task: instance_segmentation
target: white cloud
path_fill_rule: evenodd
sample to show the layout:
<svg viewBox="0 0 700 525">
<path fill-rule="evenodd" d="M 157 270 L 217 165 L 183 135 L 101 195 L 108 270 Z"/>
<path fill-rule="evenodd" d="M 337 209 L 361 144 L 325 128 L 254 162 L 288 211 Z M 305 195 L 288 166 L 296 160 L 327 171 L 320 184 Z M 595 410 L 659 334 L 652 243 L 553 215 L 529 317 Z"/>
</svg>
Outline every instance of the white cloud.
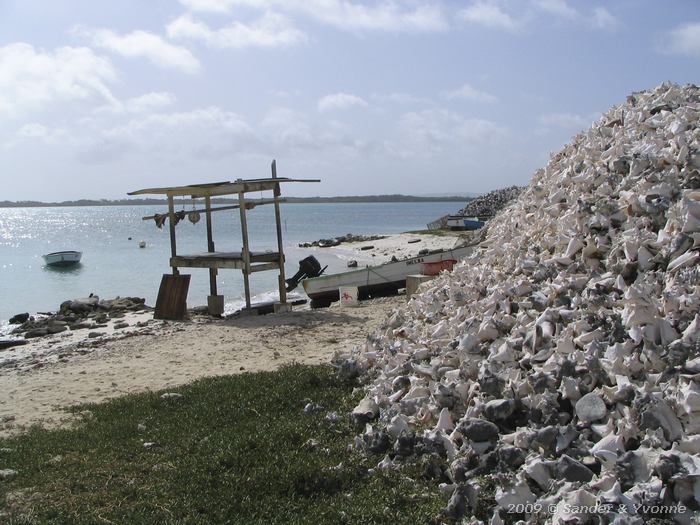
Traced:
<svg viewBox="0 0 700 525">
<path fill-rule="evenodd" d="M 369 6 L 357 3 L 337 0 L 321 0 L 307 1 L 301 0 L 294 2 L 299 10 L 323 23 L 345 30 L 368 30 L 428 32 L 445 30 L 448 26 L 447 20 L 439 5 L 421 4 L 412 9 L 404 10 L 397 3 L 389 1 Z"/>
<path fill-rule="evenodd" d="M 543 115 L 538 118 L 540 124 L 547 127 L 555 127 L 567 129 L 574 129 L 579 130 L 588 129 L 591 125 L 599 116 L 599 114 L 583 115 L 568 113 L 552 113 L 550 114 Z"/>
<path fill-rule="evenodd" d="M 179 0 L 180 3 L 186 7 L 194 11 L 199 11 L 217 13 L 228 13 L 233 6 L 242 3 L 235 0 Z"/>
<path fill-rule="evenodd" d="M 275 13 L 267 12 L 259 19 L 249 24 L 236 21 L 218 30 L 213 30 L 203 22 L 196 20 L 189 14 L 182 15 L 167 26 L 167 33 L 170 38 L 201 40 L 214 47 L 223 48 L 270 47 L 283 47 L 305 42 L 307 38 L 305 34 L 293 26 L 286 17 Z"/>
<path fill-rule="evenodd" d="M 482 153 L 484 148 L 497 147 L 502 143 L 507 134 L 507 129 L 491 121 L 481 119 L 467 118 L 443 109 L 429 109 L 416 112 L 410 112 L 401 116 L 398 123 L 398 134 L 401 141 L 388 145 L 389 151 L 401 157 L 428 157 L 466 148 L 477 149 Z"/>
<path fill-rule="evenodd" d="M 498 99 L 494 95 L 478 90 L 467 83 L 454 90 L 442 92 L 442 95 L 448 99 L 463 99 L 486 103 L 495 103 Z"/>
<path fill-rule="evenodd" d="M 613 15 L 604 7 L 598 7 L 594 9 L 593 19 L 592 20 L 594 27 L 605 30 L 610 31 L 615 31 L 619 26 L 619 20 Z"/>
<path fill-rule="evenodd" d="M 98 113 L 104 112 L 111 113 L 131 113 L 133 114 L 146 113 L 173 105 L 177 99 L 174 94 L 167 92 L 151 92 L 139 96 L 127 99 L 123 101 L 116 101 L 109 105 L 98 109 Z"/>
<path fill-rule="evenodd" d="M 395 0 L 386 0 L 369 5 L 345 0 L 180 0 L 180 3 L 195 11 L 204 11 L 220 13 L 230 12 L 233 7 L 248 7 L 267 10 L 276 9 L 303 14 L 321 23 L 349 31 L 364 30 L 423 32 L 442 31 L 448 28 L 447 18 L 439 4 L 425 3 L 414 4 L 407 8 Z"/>
<path fill-rule="evenodd" d="M 29 144 L 29 147 L 36 147 L 36 143 L 39 142 L 50 147 L 60 143 L 63 146 L 67 139 L 71 138 L 67 130 L 59 127 L 50 127 L 37 122 L 32 122 L 23 125 L 6 139 L 0 143 L 0 148 L 7 150 L 22 146 L 24 144 Z"/>
<path fill-rule="evenodd" d="M 341 92 L 335 94 L 327 95 L 319 99 L 318 104 L 318 110 L 321 111 L 341 110 L 353 107 L 367 107 L 368 104 L 365 100 L 358 96 L 351 94 Z"/>
<path fill-rule="evenodd" d="M 694 22 L 692 23 L 682 24 L 671 31 L 667 34 L 663 46 L 663 50 L 669 53 L 686 55 L 696 57 L 700 57 L 700 22 Z"/>
<path fill-rule="evenodd" d="M 272 108 L 265 116 L 262 122 L 262 126 L 272 143 L 294 148 L 301 148 L 313 146 L 315 142 L 314 134 L 306 117 L 303 113 L 287 108 Z"/>
<path fill-rule="evenodd" d="M 38 50 L 26 43 L 14 43 L 0 48 L 0 115 L 18 115 L 43 108 L 53 103 L 86 99 L 97 97 L 113 103 L 115 100 L 106 83 L 116 80 L 116 73 L 109 60 L 95 54 L 92 50 L 82 47 L 62 47 L 50 52 Z"/>
<path fill-rule="evenodd" d="M 291 91 L 282 89 L 271 89 L 267 91 L 271 96 L 279 98 L 283 98 L 285 99 L 295 97 L 300 95 L 302 93 L 298 90 Z"/>
<path fill-rule="evenodd" d="M 73 32 L 90 37 L 92 45 L 106 49 L 128 58 L 141 57 L 160 67 L 176 69 L 186 73 L 196 73 L 200 68 L 200 64 L 197 58 L 186 48 L 169 43 L 159 36 L 145 31 L 136 31 L 123 35 L 119 35 L 108 29 L 88 30 L 77 28 Z"/>
<path fill-rule="evenodd" d="M 108 126 L 99 121 L 90 122 L 82 132 L 79 142 L 80 160 L 91 163 L 115 163 L 132 159 L 146 158 L 151 166 L 156 162 L 212 162 L 230 158 L 240 158 L 259 155 L 266 157 L 292 151 L 341 152 L 345 154 L 351 153 L 361 147 L 361 142 L 348 137 L 333 124 L 324 124 L 323 128 L 315 127 L 306 114 L 289 108 L 279 107 L 270 109 L 256 126 L 252 126 L 241 115 L 213 106 L 184 112 L 158 113 L 137 116 L 120 125 Z"/>
<path fill-rule="evenodd" d="M 517 28 L 518 24 L 515 19 L 494 3 L 478 0 L 466 8 L 458 12 L 458 16 L 466 21 L 491 28 L 502 29 L 511 31 Z"/>
<path fill-rule="evenodd" d="M 51 128 L 39 123 L 30 123 L 24 125 L 18 130 L 17 135 L 19 138 L 26 139 L 34 139 L 41 140 L 49 144 L 55 143 L 61 139 L 67 136 L 67 130 L 60 128 Z"/>
<path fill-rule="evenodd" d="M 49 128 L 43 125 L 36 123 L 30 123 L 24 125 L 17 131 L 18 136 L 31 138 L 44 137 L 49 133 Z"/>
<path fill-rule="evenodd" d="M 396 104 L 432 104 L 432 100 L 416 96 L 409 93 L 401 92 L 393 92 L 388 94 L 372 94 L 372 99 L 381 102 L 388 102 Z"/>
<path fill-rule="evenodd" d="M 577 10 L 569 5 L 565 0 L 534 0 L 534 5 L 538 8 L 548 13 L 568 19 L 576 19 L 579 15 Z"/>
<path fill-rule="evenodd" d="M 214 106 L 187 112 L 166 113 L 149 115 L 141 119 L 135 120 L 130 123 L 129 129 L 172 128 L 179 128 L 206 127 L 211 126 L 215 129 L 227 131 L 238 135 L 251 133 L 252 129 L 241 116 Z"/>
<path fill-rule="evenodd" d="M 322 126 L 314 125 L 305 113 L 285 107 L 276 107 L 269 110 L 259 126 L 260 134 L 261 153 L 275 154 L 284 153 L 290 151 L 296 153 L 311 151 L 320 155 L 330 154 L 355 155 L 359 150 L 367 148 L 367 142 L 349 137 L 347 126 L 335 121 L 323 122 Z"/>
<path fill-rule="evenodd" d="M 153 92 L 129 99 L 125 102 L 125 106 L 128 112 L 139 113 L 155 109 L 158 109 L 169 106 L 175 103 L 177 99 L 174 94 L 167 92 Z"/>
<path fill-rule="evenodd" d="M 169 160 L 186 158 L 207 159 L 218 159 L 249 151 L 253 143 L 257 141 L 253 128 L 239 115 L 214 106 L 185 112 L 157 113 L 137 117 L 122 125 L 104 129 L 92 136 L 86 138 L 82 149 L 81 158 L 91 162 L 104 162 L 137 154 L 146 154 L 151 161 L 158 156 Z"/>
</svg>

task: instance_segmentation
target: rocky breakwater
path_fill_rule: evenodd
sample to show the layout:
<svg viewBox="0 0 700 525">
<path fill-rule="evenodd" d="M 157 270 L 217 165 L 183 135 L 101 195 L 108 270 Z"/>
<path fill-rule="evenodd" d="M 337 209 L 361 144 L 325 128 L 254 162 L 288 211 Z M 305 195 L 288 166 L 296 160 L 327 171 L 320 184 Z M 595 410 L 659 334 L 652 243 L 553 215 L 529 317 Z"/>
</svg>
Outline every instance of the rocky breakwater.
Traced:
<svg viewBox="0 0 700 525">
<path fill-rule="evenodd" d="M 454 215 L 466 217 L 475 217 L 482 220 L 489 220 L 514 200 L 523 192 L 525 188 L 518 186 L 511 186 L 495 190 L 470 200 L 467 206 L 456 212 Z M 448 216 L 444 216 L 428 226 L 439 224 L 439 228 L 447 228 L 448 224 Z M 476 236 L 481 235 L 486 231 L 482 229 L 473 235 Z"/>
<path fill-rule="evenodd" d="M 13 317 L 9 322 L 18 321 L 22 323 L 10 332 L 15 335 L 22 335 L 25 339 L 29 339 L 57 334 L 70 330 L 92 330 L 107 327 L 109 322 L 113 320 L 115 329 L 124 328 L 129 325 L 122 320 L 127 312 L 134 312 L 149 309 L 145 304 L 145 299 L 134 297 L 117 298 L 109 300 L 100 300 L 98 296 L 91 295 L 87 298 L 68 300 L 61 304 L 57 313 L 44 316 L 31 316 L 27 314 L 19 314 Z"/>
<path fill-rule="evenodd" d="M 467 206 L 458 211 L 456 215 L 485 218 L 490 218 L 496 215 L 502 209 L 521 194 L 525 188 L 518 186 L 512 186 L 504 188 L 498 189 L 478 197 L 470 201 Z"/>
<path fill-rule="evenodd" d="M 513 523 L 684 523 L 700 523 L 700 127 L 700 90 L 695 86 L 662 85 L 652 90 L 631 95 L 555 155 L 505 213 L 495 216 L 477 252 L 453 271 L 425 284 L 406 306 L 394 312 L 383 329 L 364 345 L 335 358 L 341 374 L 366 378 L 366 396 L 352 416 L 367 427 L 355 445 L 382 458 L 377 468 L 396 468 L 419 455 L 430 467 L 427 472 L 452 493 L 443 518 L 468 522 Z"/>
</svg>

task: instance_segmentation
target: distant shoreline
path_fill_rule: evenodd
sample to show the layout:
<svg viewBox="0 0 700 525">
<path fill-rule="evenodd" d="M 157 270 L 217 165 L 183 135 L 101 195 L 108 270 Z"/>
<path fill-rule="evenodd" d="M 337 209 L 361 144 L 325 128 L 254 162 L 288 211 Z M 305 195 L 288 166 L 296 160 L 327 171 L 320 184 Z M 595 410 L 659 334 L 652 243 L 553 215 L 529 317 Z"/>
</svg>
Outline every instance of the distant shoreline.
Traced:
<svg viewBox="0 0 700 525">
<path fill-rule="evenodd" d="M 468 202 L 475 197 L 457 196 L 433 197 L 425 197 L 402 195 L 370 195 L 368 196 L 306 197 L 289 197 L 283 198 L 284 202 L 293 204 L 300 203 L 396 203 L 421 202 Z M 104 199 L 96 200 L 82 199 L 72 201 L 52 202 L 28 201 L 0 201 L 0 208 L 54 207 L 106 206 L 161 205 L 167 205 L 167 199 L 126 199 L 110 200 Z M 212 204 L 222 204 L 236 202 L 235 199 L 222 199 L 212 199 Z M 176 204 L 191 203 L 193 199 L 176 199 Z"/>
</svg>

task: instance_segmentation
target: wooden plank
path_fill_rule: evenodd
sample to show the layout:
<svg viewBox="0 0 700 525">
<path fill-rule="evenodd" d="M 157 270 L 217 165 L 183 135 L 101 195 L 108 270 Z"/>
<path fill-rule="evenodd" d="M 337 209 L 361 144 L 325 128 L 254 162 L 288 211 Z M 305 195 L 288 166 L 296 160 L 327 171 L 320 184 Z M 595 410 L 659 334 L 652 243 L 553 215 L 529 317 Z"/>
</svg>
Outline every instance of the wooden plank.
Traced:
<svg viewBox="0 0 700 525">
<path fill-rule="evenodd" d="M 187 313 L 186 301 L 190 280 L 190 275 L 174 275 L 164 274 L 162 278 L 155 307 L 154 319 L 183 320 Z"/>
<path fill-rule="evenodd" d="M 279 268 L 279 263 L 277 262 L 271 262 L 273 263 L 255 264 L 251 265 L 250 272 L 253 273 L 263 271 L 273 270 Z"/>
<path fill-rule="evenodd" d="M 207 244 L 208 252 L 213 253 L 215 250 L 215 245 L 213 239 L 211 210 L 211 198 L 207 195 L 205 198 L 205 214 L 207 238 Z M 217 296 L 217 272 L 215 268 L 210 268 L 209 272 L 210 288 L 210 296 Z"/>
<path fill-rule="evenodd" d="M 210 295 L 207 299 L 207 303 L 209 314 L 213 316 L 221 316 L 224 311 L 224 295 Z"/>
<path fill-rule="evenodd" d="M 246 266 L 245 262 L 241 259 L 226 259 L 204 258 L 189 258 L 178 257 L 171 259 L 170 264 L 179 268 L 223 269 L 232 269 L 245 270 Z M 278 269 L 278 261 L 267 263 L 250 263 L 250 274 L 261 271 Z"/>
<path fill-rule="evenodd" d="M 191 258 L 175 257 L 170 260 L 170 265 L 174 267 L 196 268 L 211 269 L 215 269 L 219 268 L 224 269 L 234 269 L 245 270 L 245 263 L 240 259 L 224 259 L 202 258 Z"/>
<path fill-rule="evenodd" d="M 171 250 L 171 260 L 176 257 L 176 240 L 175 221 L 174 200 L 172 195 L 169 195 L 168 198 L 169 220 L 169 227 Z M 178 275 L 179 273 L 177 266 L 172 266 L 173 275 Z"/>
<path fill-rule="evenodd" d="M 249 277 L 250 271 L 250 253 L 249 249 L 245 201 L 245 197 L 244 192 L 240 192 L 238 195 L 241 226 L 242 238 L 242 256 L 244 264 L 243 272 L 244 282 L 244 286 L 246 305 L 248 309 L 251 307 L 251 301 Z"/>
<path fill-rule="evenodd" d="M 246 262 L 243 256 L 243 252 L 216 252 L 210 253 L 206 253 L 189 255 L 180 255 L 170 259 L 170 266 L 175 267 L 210 268 L 217 268 L 246 269 Z M 279 256 L 276 252 L 249 252 L 249 264 L 252 273 L 254 267 L 261 265 L 258 263 L 270 263 L 275 265 L 269 268 L 277 268 Z"/>
<path fill-rule="evenodd" d="M 238 193 L 265 191 L 269 191 L 273 190 L 276 184 L 290 182 L 320 182 L 320 179 L 298 179 L 280 178 L 276 181 L 269 179 L 252 179 L 246 180 L 240 179 L 234 182 L 194 185 L 188 186 L 149 188 L 126 193 L 131 196 L 149 194 L 157 194 L 175 196 L 187 196 L 198 197 L 232 195 Z"/>
<path fill-rule="evenodd" d="M 255 200 L 247 200 L 248 205 L 261 206 L 263 205 L 274 204 L 274 199 L 259 199 Z M 227 211 L 237 209 L 241 206 L 235 203 L 235 205 L 225 206 L 213 208 L 209 207 L 211 212 L 223 211 Z M 200 209 L 190 210 L 186 212 L 188 215 L 195 212 L 199 213 L 206 212 L 206 206 L 204 209 Z M 142 216 L 142 220 L 153 220 L 157 215 Z M 206 196 L 205 199 L 211 200 L 211 196 Z M 280 202 L 286 202 L 286 199 L 280 199 Z"/>
<path fill-rule="evenodd" d="M 280 197 L 281 193 L 279 184 L 276 184 L 273 190 L 275 216 L 279 259 L 278 263 L 279 267 L 279 272 L 278 283 L 280 303 L 285 305 L 286 301 L 286 289 L 284 263 L 285 261 L 283 247 L 280 207 Z M 277 179 L 276 160 L 273 159 L 271 167 L 272 175 L 272 179 Z"/>
<path fill-rule="evenodd" d="M 182 254 L 177 256 L 178 259 L 189 260 L 197 259 L 212 260 L 220 260 L 237 259 L 243 261 L 243 251 L 238 252 L 205 252 L 193 254 Z M 267 251 L 263 252 L 249 252 L 249 254 L 251 263 L 260 262 L 277 262 L 279 258 L 278 252 Z"/>
</svg>

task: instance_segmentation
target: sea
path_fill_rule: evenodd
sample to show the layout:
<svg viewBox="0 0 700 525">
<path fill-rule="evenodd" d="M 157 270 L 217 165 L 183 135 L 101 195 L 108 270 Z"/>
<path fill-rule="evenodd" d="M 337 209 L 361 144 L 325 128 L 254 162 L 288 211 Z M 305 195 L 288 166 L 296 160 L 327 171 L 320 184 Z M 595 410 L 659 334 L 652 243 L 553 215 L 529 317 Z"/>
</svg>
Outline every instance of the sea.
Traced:
<svg viewBox="0 0 700 525">
<path fill-rule="evenodd" d="M 7 321 L 13 315 L 23 312 L 35 313 L 56 311 L 64 300 L 96 294 L 101 298 L 133 296 L 145 298 L 147 304 L 154 306 L 162 274 L 169 273 L 170 241 L 167 221 L 163 229 L 158 229 L 153 220 L 141 220 L 145 216 L 166 212 L 165 206 L 111 206 L 12 208 L 0 208 L 0 332 L 7 329 Z M 285 203 L 281 205 L 282 231 L 286 259 L 285 270 L 288 277 L 298 270 L 298 261 L 312 254 L 332 273 L 346 268 L 346 261 L 339 259 L 332 250 L 312 250 L 298 247 L 299 243 L 348 234 L 387 234 L 426 229 L 426 224 L 448 213 L 454 213 L 463 206 L 463 202 L 414 202 L 408 203 Z M 247 213 L 250 247 L 255 251 L 276 250 L 277 244 L 273 205 L 255 207 Z M 217 251 L 239 251 L 242 244 L 238 209 L 212 213 L 213 235 Z M 181 255 L 207 251 L 205 218 L 203 213 L 200 221 L 194 225 L 186 218 L 177 225 L 177 250 Z M 224 295 L 227 313 L 240 308 L 244 297 L 242 273 L 237 270 L 219 270 L 218 283 L 219 293 Z M 257 272 L 251 276 L 251 291 L 256 301 L 276 298 L 277 271 Z M 182 271 L 192 274 L 187 306 L 206 305 L 209 282 L 207 269 L 188 269 Z M 58 270 L 44 266 L 42 254 L 64 250 L 77 250 L 83 253 L 81 264 L 73 268 Z M 139 241 L 145 241 L 147 247 L 139 248 Z"/>
</svg>

